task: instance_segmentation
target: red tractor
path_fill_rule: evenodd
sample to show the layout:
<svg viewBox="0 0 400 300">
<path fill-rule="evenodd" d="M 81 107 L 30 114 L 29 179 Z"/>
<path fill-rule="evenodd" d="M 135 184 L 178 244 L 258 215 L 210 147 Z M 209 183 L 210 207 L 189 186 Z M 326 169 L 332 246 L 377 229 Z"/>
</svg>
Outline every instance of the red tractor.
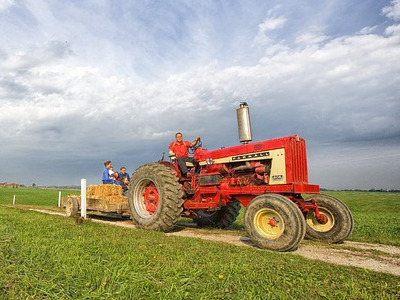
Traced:
<svg viewBox="0 0 400 300">
<path fill-rule="evenodd" d="M 227 228 L 236 220 L 242 205 L 246 208 L 244 216 L 244 226 L 252 241 L 260 247 L 280 251 L 290 251 L 296 249 L 304 237 L 334 243 L 341 243 L 351 234 L 353 227 L 353 217 L 347 206 L 335 197 L 319 194 L 319 185 L 308 184 L 306 149 L 305 140 L 296 135 L 270 140 L 250 143 L 251 135 L 249 109 L 246 103 L 241 103 L 237 113 L 241 145 L 210 151 L 197 146 L 194 150 L 194 158 L 200 163 L 201 169 L 199 174 L 195 173 L 193 167 L 190 172 L 190 177 L 183 177 L 177 163 L 164 160 L 140 166 L 133 175 L 129 187 L 128 199 L 132 218 L 139 228 L 169 232 L 181 216 L 191 218 L 201 227 Z M 302 194 L 312 194 L 304 199 Z"/>
</svg>

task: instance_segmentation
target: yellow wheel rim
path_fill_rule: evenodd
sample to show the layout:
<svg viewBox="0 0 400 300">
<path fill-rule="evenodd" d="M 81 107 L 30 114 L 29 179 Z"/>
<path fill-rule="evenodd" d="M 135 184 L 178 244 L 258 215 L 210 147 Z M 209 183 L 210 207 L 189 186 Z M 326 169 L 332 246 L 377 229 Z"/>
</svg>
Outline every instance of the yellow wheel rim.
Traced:
<svg viewBox="0 0 400 300">
<path fill-rule="evenodd" d="M 320 207 L 319 210 L 319 214 L 323 214 L 327 217 L 327 221 L 325 224 L 321 224 L 316 218 L 314 211 L 310 211 L 307 213 L 306 220 L 307 225 L 311 227 L 314 231 L 321 232 L 326 232 L 332 229 L 335 223 L 335 220 L 333 216 L 329 210 Z"/>
<path fill-rule="evenodd" d="M 278 238 L 283 234 L 285 226 L 283 219 L 279 213 L 274 210 L 265 208 L 258 210 L 254 217 L 254 222 L 255 228 L 259 234 L 266 238 L 270 239 L 274 239 Z"/>
</svg>

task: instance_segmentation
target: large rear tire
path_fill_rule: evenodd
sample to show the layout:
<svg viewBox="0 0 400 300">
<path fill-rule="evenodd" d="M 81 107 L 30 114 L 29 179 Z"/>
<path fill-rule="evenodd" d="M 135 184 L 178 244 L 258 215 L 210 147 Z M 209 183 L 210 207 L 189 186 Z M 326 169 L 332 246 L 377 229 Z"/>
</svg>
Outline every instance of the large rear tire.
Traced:
<svg viewBox="0 0 400 300">
<path fill-rule="evenodd" d="M 138 168 L 132 176 L 129 186 L 128 195 L 128 200 L 132 217 L 134 222 L 139 228 L 167 232 L 173 229 L 183 209 L 183 197 L 182 186 L 178 182 L 177 176 L 171 169 L 164 165 L 159 163 L 151 163 Z"/>
<path fill-rule="evenodd" d="M 244 219 L 244 225 L 247 232 L 255 244 L 261 248 L 269 249 L 277 251 L 290 251 L 296 249 L 305 236 L 306 227 L 304 218 L 299 208 L 289 199 L 279 194 L 264 194 L 254 198 L 246 208 Z"/>
<path fill-rule="evenodd" d="M 234 223 L 236 219 L 239 214 L 241 207 L 240 202 L 235 200 L 228 202 L 226 206 L 223 206 L 220 210 L 212 212 L 204 211 L 199 211 L 198 214 L 202 217 L 194 220 L 199 227 L 209 227 L 216 228 L 225 229 L 229 227 Z"/>
<path fill-rule="evenodd" d="M 74 196 L 68 196 L 66 203 L 65 209 L 66 211 L 66 216 L 69 217 L 73 217 L 77 216 L 79 208 L 78 205 L 78 197 Z"/>
<path fill-rule="evenodd" d="M 353 217 L 348 207 L 340 200 L 331 196 L 325 195 L 316 195 L 305 200 L 307 201 L 311 198 L 316 199 L 318 204 L 319 212 L 327 217 L 327 222 L 323 225 L 316 219 L 314 211 L 310 211 L 305 215 L 306 223 L 306 238 L 314 240 L 319 240 L 330 243 L 342 243 L 352 232 L 354 224 Z"/>
</svg>

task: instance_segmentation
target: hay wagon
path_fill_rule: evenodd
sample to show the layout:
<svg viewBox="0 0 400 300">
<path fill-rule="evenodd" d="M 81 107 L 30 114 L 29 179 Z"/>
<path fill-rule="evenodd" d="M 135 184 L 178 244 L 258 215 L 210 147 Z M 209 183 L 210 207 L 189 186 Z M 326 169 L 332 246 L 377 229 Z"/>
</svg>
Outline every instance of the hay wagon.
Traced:
<svg viewBox="0 0 400 300">
<path fill-rule="evenodd" d="M 130 215 L 130 211 L 128 202 L 127 197 L 123 196 L 123 192 L 122 187 L 118 185 L 108 184 L 102 185 L 92 185 L 88 186 L 86 193 L 86 206 L 88 211 L 93 211 L 105 213 L 115 213 L 123 215 Z M 63 199 L 62 206 L 65 208 L 67 216 L 72 217 L 77 216 L 79 211 L 81 207 L 81 196 L 77 195 L 69 195 Z"/>
</svg>

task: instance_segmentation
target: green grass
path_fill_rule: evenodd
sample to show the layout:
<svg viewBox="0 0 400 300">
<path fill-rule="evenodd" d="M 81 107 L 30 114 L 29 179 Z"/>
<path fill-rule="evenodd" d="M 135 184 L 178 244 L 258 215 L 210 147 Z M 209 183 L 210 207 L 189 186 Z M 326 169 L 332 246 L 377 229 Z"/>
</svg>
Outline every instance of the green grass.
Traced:
<svg viewBox="0 0 400 300">
<path fill-rule="evenodd" d="M 398 299 L 400 295 L 399 277 L 351 267 L 344 267 L 308 260 L 294 254 L 285 254 L 251 248 L 238 247 L 221 243 L 210 242 L 192 238 L 168 237 L 162 233 L 113 227 L 91 222 L 76 225 L 74 219 L 48 215 L 20 209 L 0 206 L 0 299 L 314 299 Z"/>
<path fill-rule="evenodd" d="M 53 207 L 57 207 L 58 203 L 59 191 L 61 191 L 61 196 L 64 197 L 70 194 L 80 194 L 80 190 L 74 190 L 52 189 L 33 188 L 27 187 L 14 188 L 10 188 L 0 187 L 0 204 L 13 204 L 13 197 L 15 194 L 16 204 L 21 205 L 28 205 Z"/>
</svg>

